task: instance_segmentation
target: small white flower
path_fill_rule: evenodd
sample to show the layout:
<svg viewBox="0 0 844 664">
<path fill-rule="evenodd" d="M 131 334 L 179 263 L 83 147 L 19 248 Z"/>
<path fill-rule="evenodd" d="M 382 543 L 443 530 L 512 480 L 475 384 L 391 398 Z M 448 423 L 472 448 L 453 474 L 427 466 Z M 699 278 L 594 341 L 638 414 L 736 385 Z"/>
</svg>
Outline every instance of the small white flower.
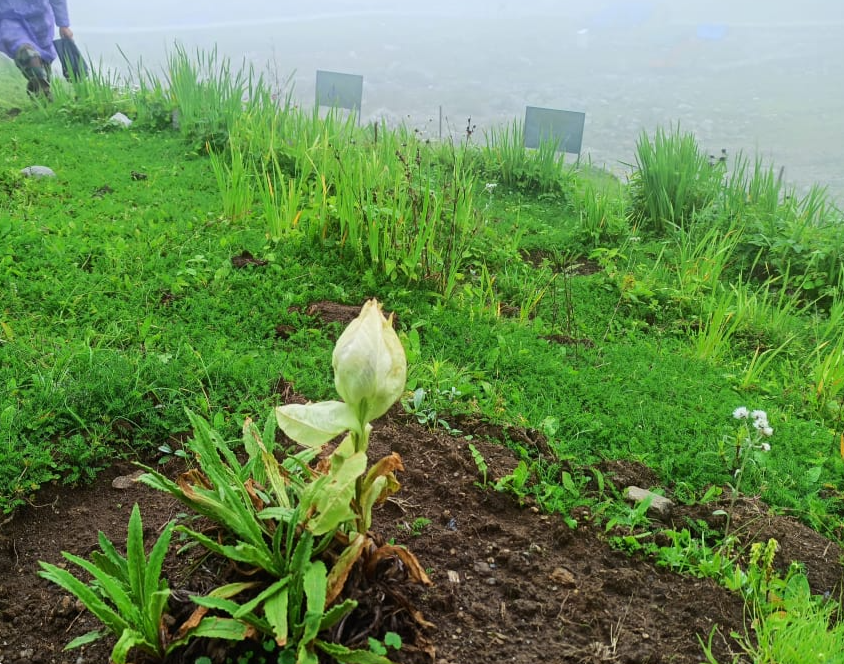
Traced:
<svg viewBox="0 0 844 664">
<path fill-rule="evenodd" d="M 490 194 L 492 194 L 496 187 L 498 186 L 497 183 L 486 183 L 485 187 L 485 191 Z"/>
<path fill-rule="evenodd" d="M 735 419 L 745 419 L 749 416 L 749 412 L 747 408 L 742 406 L 735 409 L 732 414 Z"/>
<path fill-rule="evenodd" d="M 754 421 L 759 421 L 767 423 L 767 415 L 765 411 L 761 410 L 753 410 L 750 415 Z"/>
<path fill-rule="evenodd" d="M 770 444 L 766 443 L 762 443 L 760 446 L 760 449 L 765 452 L 769 452 L 771 448 Z"/>
<path fill-rule="evenodd" d="M 766 426 L 759 429 L 760 433 L 766 437 L 771 437 L 773 434 L 773 430 L 770 426 Z"/>
</svg>

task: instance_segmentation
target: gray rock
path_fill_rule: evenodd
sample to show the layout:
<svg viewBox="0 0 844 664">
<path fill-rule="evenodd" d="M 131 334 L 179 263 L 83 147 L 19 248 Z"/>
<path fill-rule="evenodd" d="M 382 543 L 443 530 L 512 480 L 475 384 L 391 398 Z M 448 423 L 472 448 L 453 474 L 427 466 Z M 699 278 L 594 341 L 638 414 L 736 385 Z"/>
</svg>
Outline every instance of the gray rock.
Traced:
<svg viewBox="0 0 844 664">
<path fill-rule="evenodd" d="M 39 178 L 48 177 L 57 177 L 54 171 L 48 167 L 39 165 L 34 165 L 22 169 L 21 172 L 24 176 Z"/>
<path fill-rule="evenodd" d="M 119 126 L 127 128 L 131 126 L 133 122 L 131 119 L 121 112 L 117 112 L 108 119 L 108 124 L 115 126 Z"/>
<path fill-rule="evenodd" d="M 624 494 L 628 500 L 639 503 L 647 499 L 652 499 L 648 511 L 649 515 L 656 518 L 663 518 L 669 516 L 673 508 L 674 504 L 671 500 L 652 492 L 636 486 L 630 486 L 625 489 Z"/>
<path fill-rule="evenodd" d="M 119 476 L 112 480 L 112 488 L 120 490 L 125 490 L 134 486 L 140 476 L 146 472 L 142 470 L 139 470 L 129 475 Z"/>
</svg>

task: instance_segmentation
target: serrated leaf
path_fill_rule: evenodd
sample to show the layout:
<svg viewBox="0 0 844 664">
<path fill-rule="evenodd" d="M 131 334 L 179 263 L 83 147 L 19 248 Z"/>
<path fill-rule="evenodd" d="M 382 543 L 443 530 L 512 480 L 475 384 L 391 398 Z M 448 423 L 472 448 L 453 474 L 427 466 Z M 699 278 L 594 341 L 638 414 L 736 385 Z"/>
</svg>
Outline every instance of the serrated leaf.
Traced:
<svg viewBox="0 0 844 664">
<path fill-rule="evenodd" d="M 51 564 L 39 561 L 42 570 L 38 575 L 58 585 L 78 598 L 92 614 L 96 616 L 112 633 L 119 634 L 129 626 L 126 620 L 105 603 L 91 588 L 75 577 L 68 571 Z"/>
<path fill-rule="evenodd" d="M 318 635 L 325 608 L 327 587 L 327 569 L 322 561 L 313 561 L 307 568 L 303 576 L 303 588 L 306 599 L 306 612 L 303 622 L 303 629 L 301 640 L 302 644 L 307 644 L 314 640 Z"/>
<path fill-rule="evenodd" d="M 260 568 L 277 576 L 281 575 L 284 571 L 279 565 L 264 542 L 260 548 L 240 541 L 237 545 L 223 545 L 216 540 L 182 526 L 177 526 L 176 530 L 183 532 L 209 550 L 227 558 Z"/>
<path fill-rule="evenodd" d="M 142 607 L 145 583 L 146 557 L 143 538 L 143 530 L 139 505 L 135 503 L 131 512 L 128 525 L 127 546 L 128 579 L 131 596 L 137 607 Z"/>
<path fill-rule="evenodd" d="M 98 541 L 103 554 L 96 552 L 92 553 L 91 558 L 95 563 L 99 567 L 113 576 L 128 583 L 128 568 L 126 559 L 118 552 L 113 544 L 101 530 L 98 534 Z M 107 563 L 102 558 L 107 559 Z"/>
<path fill-rule="evenodd" d="M 130 624 L 140 623 L 139 606 L 135 604 L 128 593 L 125 585 L 99 568 L 92 562 L 64 551 L 62 555 L 67 559 L 87 571 L 97 582 L 101 591 L 112 603 L 121 620 Z M 114 631 L 118 634 L 123 629 Z"/>
<path fill-rule="evenodd" d="M 287 644 L 289 636 L 288 617 L 288 604 L 289 594 L 286 587 L 265 601 L 264 608 L 265 616 L 272 629 L 276 642 L 279 647 L 283 647 Z"/>
<path fill-rule="evenodd" d="M 144 592 L 145 596 L 149 597 L 156 593 L 167 589 L 167 584 L 161 578 L 161 572 L 163 565 L 170 543 L 174 526 L 174 522 L 169 522 L 153 546 L 147 562 Z M 164 608 L 162 605 L 160 613 L 153 614 L 157 622 Z"/>
<path fill-rule="evenodd" d="M 329 629 L 335 625 L 346 616 L 350 613 L 358 606 L 358 601 L 348 598 L 341 603 L 334 606 L 323 615 L 320 625 L 320 633 L 324 630 Z"/>
</svg>

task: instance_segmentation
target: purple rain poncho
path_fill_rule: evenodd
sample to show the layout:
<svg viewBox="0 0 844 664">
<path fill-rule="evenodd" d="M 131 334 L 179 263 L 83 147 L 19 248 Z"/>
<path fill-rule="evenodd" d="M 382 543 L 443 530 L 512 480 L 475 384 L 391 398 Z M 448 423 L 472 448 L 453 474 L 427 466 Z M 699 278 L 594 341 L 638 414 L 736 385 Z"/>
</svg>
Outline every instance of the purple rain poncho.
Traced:
<svg viewBox="0 0 844 664">
<path fill-rule="evenodd" d="M 13 60 L 20 47 L 26 44 L 32 45 L 45 62 L 52 62 L 57 56 L 53 43 L 55 32 L 55 26 L 66 27 L 70 25 L 66 0 L 0 0 L 0 50 Z"/>
</svg>

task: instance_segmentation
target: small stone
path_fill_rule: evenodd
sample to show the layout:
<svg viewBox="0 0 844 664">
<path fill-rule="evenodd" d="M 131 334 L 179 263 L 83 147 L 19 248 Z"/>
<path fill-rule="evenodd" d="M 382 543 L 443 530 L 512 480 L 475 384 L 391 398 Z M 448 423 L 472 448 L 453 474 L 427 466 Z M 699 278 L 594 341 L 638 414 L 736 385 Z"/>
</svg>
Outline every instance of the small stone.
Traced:
<svg viewBox="0 0 844 664">
<path fill-rule="evenodd" d="M 490 564 L 482 561 L 476 561 L 473 566 L 474 570 L 479 574 L 484 575 L 488 575 L 492 572 Z"/>
<path fill-rule="evenodd" d="M 109 125 L 122 127 L 127 128 L 132 125 L 133 121 L 124 114 L 120 112 L 117 112 L 110 117 L 108 121 Z"/>
<path fill-rule="evenodd" d="M 125 490 L 131 488 L 135 483 L 139 477 L 146 472 L 142 470 L 138 470 L 130 475 L 116 477 L 112 482 L 112 488 L 120 490 Z"/>
<path fill-rule="evenodd" d="M 636 486 L 630 486 L 625 489 L 624 494 L 628 500 L 638 503 L 648 499 L 652 500 L 647 513 L 653 517 L 666 517 L 670 515 L 674 505 L 672 501 L 655 493 Z"/>
<path fill-rule="evenodd" d="M 39 165 L 33 165 L 22 169 L 21 172 L 24 176 L 37 178 L 52 177 L 57 177 L 54 171 L 48 167 Z"/>
<path fill-rule="evenodd" d="M 494 577 L 489 577 L 484 580 L 484 583 L 491 586 L 496 585 L 497 581 Z"/>
<path fill-rule="evenodd" d="M 571 571 L 563 567 L 556 567 L 549 576 L 549 579 L 555 583 L 565 586 L 572 586 L 576 584 L 575 577 Z"/>
<path fill-rule="evenodd" d="M 71 597 L 66 595 L 62 597 L 57 606 L 55 610 L 55 614 L 59 616 L 66 616 L 70 614 L 74 608 L 74 601 Z"/>
<path fill-rule="evenodd" d="M 453 570 L 448 570 L 447 575 L 449 582 L 456 584 L 460 583 L 459 573 Z"/>
</svg>

